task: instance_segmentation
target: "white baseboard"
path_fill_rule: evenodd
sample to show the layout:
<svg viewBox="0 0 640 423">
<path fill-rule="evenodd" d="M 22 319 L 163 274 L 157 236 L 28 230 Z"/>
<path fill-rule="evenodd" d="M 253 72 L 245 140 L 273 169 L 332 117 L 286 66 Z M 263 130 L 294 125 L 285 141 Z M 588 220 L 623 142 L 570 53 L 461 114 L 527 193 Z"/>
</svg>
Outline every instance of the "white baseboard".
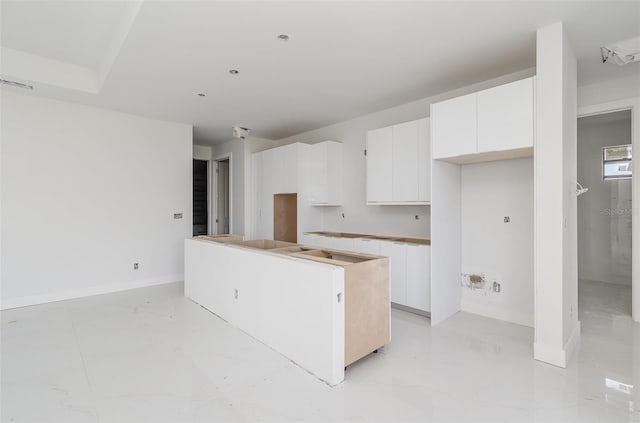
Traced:
<svg viewBox="0 0 640 423">
<path fill-rule="evenodd" d="M 564 347 L 566 357 L 565 361 L 567 364 L 575 351 L 576 347 L 578 346 L 581 335 L 581 322 L 577 321 L 570 336 L 567 341 Z"/>
<path fill-rule="evenodd" d="M 528 313 L 502 309 L 498 308 L 494 305 L 487 305 L 463 299 L 461 301 L 461 310 L 467 312 L 487 317 L 505 321 L 529 327 L 534 327 L 534 315 Z"/>
<path fill-rule="evenodd" d="M 563 368 L 565 369 L 579 342 L 581 330 L 581 323 L 579 320 L 576 324 L 563 349 L 554 348 L 536 343 L 534 343 L 534 359 Z"/>
<path fill-rule="evenodd" d="M 170 283 L 179 282 L 184 280 L 184 274 L 178 274 L 133 281 L 89 287 L 75 290 L 37 295 L 14 298 L 7 299 L 3 298 L 0 304 L 0 310 L 5 310 L 34 305 L 60 301 L 97 295 L 117 292 L 146 287 Z"/>
</svg>

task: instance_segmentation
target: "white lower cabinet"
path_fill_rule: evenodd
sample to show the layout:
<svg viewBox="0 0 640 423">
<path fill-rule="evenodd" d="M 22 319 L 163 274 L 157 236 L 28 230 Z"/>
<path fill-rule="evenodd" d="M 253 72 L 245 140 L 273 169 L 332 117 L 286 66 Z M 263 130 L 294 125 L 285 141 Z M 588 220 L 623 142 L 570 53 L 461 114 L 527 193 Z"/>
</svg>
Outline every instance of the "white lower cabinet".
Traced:
<svg viewBox="0 0 640 423">
<path fill-rule="evenodd" d="M 406 244 L 394 242 L 386 242 L 384 241 L 380 243 L 380 255 L 389 257 L 390 279 L 390 290 L 391 302 L 403 305 L 406 305 L 406 272 L 407 268 L 406 263 Z"/>
<path fill-rule="evenodd" d="M 426 245 L 406 244 L 406 263 L 407 267 L 406 276 L 406 305 L 419 310 L 430 311 L 430 246 Z"/>
<path fill-rule="evenodd" d="M 381 241 L 374 239 L 361 238 L 357 238 L 353 240 L 354 242 L 354 251 L 358 253 L 370 254 L 375 255 L 380 255 L 380 245 Z"/>
<path fill-rule="evenodd" d="M 413 243 L 380 239 L 360 238 L 351 238 L 335 236 L 327 236 L 316 234 L 303 234 L 300 243 L 311 246 L 369 254 L 389 257 L 391 303 L 407 306 L 420 311 L 430 312 L 430 245 L 417 244 Z"/>
<path fill-rule="evenodd" d="M 332 248 L 339 250 L 350 251 L 354 251 L 354 238 L 338 237 L 328 237 L 331 238 L 330 244 Z"/>
</svg>

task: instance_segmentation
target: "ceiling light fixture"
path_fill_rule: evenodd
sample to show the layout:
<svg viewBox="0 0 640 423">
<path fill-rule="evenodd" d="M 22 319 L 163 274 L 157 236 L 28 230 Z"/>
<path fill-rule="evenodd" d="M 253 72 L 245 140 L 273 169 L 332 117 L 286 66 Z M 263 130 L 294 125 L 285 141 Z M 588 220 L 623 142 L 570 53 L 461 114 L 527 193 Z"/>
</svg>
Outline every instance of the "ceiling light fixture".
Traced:
<svg viewBox="0 0 640 423">
<path fill-rule="evenodd" d="M 230 71 L 229 69 L 229 73 L 233 75 L 235 75 L 239 74 L 239 71 L 235 69 L 231 69 Z"/>
<path fill-rule="evenodd" d="M 33 90 L 35 88 L 31 85 L 30 85 L 14 81 L 2 79 L 0 79 L 0 84 L 7 85 L 15 87 L 29 90 Z"/>
<path fill-rule="evenodd" d="M 201 97 L 205 97 L 207 95 L 204 93 L 198 93 L 197 96 Z"/>
<path fill-rule="evenodd" d="M 281 41 L 289 41 L 290 37 L 286 34 L 281 34 L 276 37 Z"/>
</svg>

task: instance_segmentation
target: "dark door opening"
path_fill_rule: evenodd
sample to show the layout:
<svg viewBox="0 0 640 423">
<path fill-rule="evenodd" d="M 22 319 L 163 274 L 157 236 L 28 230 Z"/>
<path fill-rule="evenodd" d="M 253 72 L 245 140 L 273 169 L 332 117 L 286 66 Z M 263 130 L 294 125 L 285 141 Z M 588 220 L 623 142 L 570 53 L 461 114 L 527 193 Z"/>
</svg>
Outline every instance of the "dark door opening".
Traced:
<svg viewBox="0 0 640 423">
<path fill-rule="evenodd" d="M 193 236 L 208 234 L 208 162 L 205 160 L 194 160 L 193 161 Z"/>
</svg>

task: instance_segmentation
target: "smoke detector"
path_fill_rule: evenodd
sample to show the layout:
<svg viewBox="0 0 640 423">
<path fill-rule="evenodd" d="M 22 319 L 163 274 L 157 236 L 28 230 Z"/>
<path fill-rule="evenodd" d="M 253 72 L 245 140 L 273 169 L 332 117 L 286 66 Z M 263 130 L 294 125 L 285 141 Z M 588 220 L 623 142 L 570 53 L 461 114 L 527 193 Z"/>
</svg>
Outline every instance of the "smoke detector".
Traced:
<svg viewBox="0 0 640 423">
<path fill-rule="evenodd" d="M 234 126 L 232 129 L 232 133 L 234 138 L 242 139 L 246 139 L 250 133 L 250 129 L 248 128 L 238 126 Z"/>
<path fill-rule="evenodd" d="M 622 66 L 632 63 L 640 62 L 640 37 L 630 39 L 616 42 L 608 46 L 601 47 L 602 63 L 611 63 Z"/>
</svg>

